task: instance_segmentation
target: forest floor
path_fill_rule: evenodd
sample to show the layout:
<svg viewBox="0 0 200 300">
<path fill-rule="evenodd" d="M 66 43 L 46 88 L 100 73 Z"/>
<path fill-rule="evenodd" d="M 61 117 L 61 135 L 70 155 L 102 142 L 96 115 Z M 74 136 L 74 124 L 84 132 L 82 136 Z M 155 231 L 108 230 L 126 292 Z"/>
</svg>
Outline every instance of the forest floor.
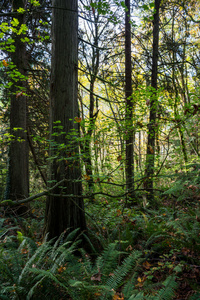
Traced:
<svg viewBox="0 0 200 300">
<path fill-rule="evenodd" d="M 200 199 L 194 199 L 193 203 L 191 200 L 180 203 L 175 203 L 173 198 L 166 197 L 162 199 L 162 204 L 156 209 L 137 207 L 127 208 L 120 202 L 113 202 L 109 203 L 107 199 L 99 200 L 92 204 L 88 202 L 86 205 L 86 210 L 89 238 L 95 252 L 87 254 L 94 263 L 103 252 L 112 243 L 116 243 L 118 249 L 121 253 L 118 258 L 118 265 L 122 264 L 125 257 L 133 251 L 139 251 L 141 258 L 136 269 L 137 274 L 135 280 L 135 290 L 146 293 L 147 296 L 150 290 L 156 296 L 159 289 L 164 286 L 165 279 L 172 275 L 175 278 L 174 293 L 169 299 L 179 300 L 200 299 L 200 209 L 199 211 Z M 0 217 L 2 221 L 1 228 L 1 248 L 4 249 L 9 236 L 13 238 L 17 248 L 25 236 L 34 241 L 39 247 L 42 243 L 43 232 L 42 231 L 44 220 L 43 218 L 44 208 L 37 204 L 33 204 L 31 217 L 25 218 L 15 218 L 11 217 L 7 218 L 1 213 Z M 124 281 L 116 290 L 113 300 L 124 299 L 123 289 L 125 284 L 134 274 L 130 271 L 125 277 Z M 92 284 L 101 284 L 100 270 L 96 277 L 91 276 Z M 23 255 L 28 255 L 28 248 L 25 246 L 20 250 Z M 143 299 L 154 299 L 152 298 L 140 298 Z"/>
</svg>

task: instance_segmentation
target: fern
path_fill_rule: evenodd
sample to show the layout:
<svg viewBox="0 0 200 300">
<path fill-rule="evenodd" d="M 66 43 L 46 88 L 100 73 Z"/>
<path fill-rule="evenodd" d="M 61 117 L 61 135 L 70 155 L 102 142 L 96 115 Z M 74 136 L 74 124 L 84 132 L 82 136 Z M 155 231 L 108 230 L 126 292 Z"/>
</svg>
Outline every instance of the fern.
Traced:
<svg viewBox="0 0 200 300">
<path fill-rule="evenodd" d="M 60 239 L 52 246 L 52 241 L 48 242 L 44 242 L 38 249 L 34 242 L 27 238 L 24 238 L 17 250 L 3 250 L 0 257 L 0 270 L 3 275 L 2 289 L 0 291 L 0 299 L 6 297 L 10 298 L 12 294 L 21 299 L 22 298 L 31 299 L 32 296 L 38 295 L 38 299 L 42 299 L 48 289 L 48 294 L 55 299 L 60 299 L 56 291 L 61 291 L 66 295 L 69 285 L 66 280 L 71 279 L 71 274 L 74 270 L 74 265 L 77 273 L 79 263 L 73 254 L 79 242 L 73 243 L 69 242 L 62 243 L 59 247 Z M 59 275 L 58 268 L 62 268 L 64 264 L 68 264 L 69 268 L 69 275 L 65 280 Z M 25 250 L 25 254 L 22 254 L 23 250 Z"/>
<path fill-rule="evenodd" d="M 138 274 L 137 270 L 138 269 L 134 270 L 134 274 L 132 271 L 133 274 L 125 284 L 122 291 L 123 291 L 123 293 L 126 297 L 128 299 L 134 294 L 135 288 L 135 287 L 137 283 Z M 138 293 L 138 290 L 137 291 Z"/>
<path fill-rule="evenodd" d="M 116 243 L 110 243 L 103 252 L 102 255 L 97 258 L 96 263 L 96 270 L 97 272 L 101 272 L 102 276 L 102 282 L 104 282 L 105 284 L 107 277 L 110 276 L 108 275 L 114 271 L 118 264 L 118 260 L 119 256 L 121 253 L 120 251 L 116 250 Z"/>
<path fill-rule="evenodd" d="M 35 269 L 30 269 L 31 273 L 34 273 L 39 276 L 34 277 L 38 280 L 37 281 L 36 283 L 29 291 L 27 297 L 27 299 L 31 299 L 31 297 L 37 286 L 43 282 L 45 280 L 47 280 L 50 284 L 50 282 L 54 282 L 63 288 L 63 289 L 68 290 L 67 286 L 63 284 L 58 280 L 50 270 L 46 271 L 47 270 Z"/>
<path fill-rule="evenodd" d="M 173 242 L 180 246 L 178 247 L 184 247 L 191 248 L 192 250 L 196 249 L 197 253 L 200 249 L 199 244 L 199 236 L 198 234 L 200 230 L 200 223 L 196 220 L 196 216 L 190 216 L 184 217 L 184 216 L 179 219 L 168 222 L 165 226 L 169 228 L 169 230 L 173 231 L 176 237 L 175 241 Z"/>
<path fill-rule="evenodd" d="M 175 275 L 168 276 L 163 282 L 155 283 L 150 281 L 148 275 L 139 287 L 137 280 L 145 274 L 143 263 L 147 258 L 147 252 L 139 251 L 133 251 L 130 255 L 117 249 L 118 243 L 111 243 L 105 248 L 101 255 L 97 257 L 95 261 L 91 259 L 89 255 L 83 249 L 79 249 L 79 257 L 75 257 L 74 253 L 79 246 L 79 241 L 72 243 L 69 238 L 64 241 L 63 236 L 52 246 L 52 241 L 43 243 L 40 247 L 36 247 L 35 243 L 28 238 L 24 238 L 17 250 L 2 249 L 0 253 L 0 269 L 1 273 L 0 282 L 1 287 L 0 292 L 0 299 L 47 299 L 51 298 L 55 300 L 65 299 L 80 300 L 90 299 L 109 300 L 113 299 L 117 292 L 122 291 L 125 300 L 171 300 L 175 297 L 175 292 L 178 286 Z M 178 231 L 183 232 L 185 224 L 177 224 L 175 229 L 171 222 L 167 225 L 170 230 Z M 152 239 L 148 240 L 150 245 L 155 239 L 157 235 L 153 235 Z M 23 253 L 23 249 L 28 249 L 28 253 Z M 195 294 L 191 300 L 198 299 Z M 146 274 L 151 274 L 150 268 Z M 122 263 L 121 262 L 122 257 L 125 257 Z M 174 267 L 174 273 L 178 271 Z M 194 231 L 197 228 L 195 224 Z"/>
<path fill-rule="evenodd" d="M 170 235 L 164 232 L 160 231 L 161 232 L 156 232 L 150 236 L 146 243 L 145 244 L 145 248 L 147 248 L 154 242 L 159 239 L 164 239 L 162 238 L 166 239 L 167 237 L 171 237 Z"/>
<path fill-rule="evenodd" d="M 169 275 L 164 282 L 162 284 L 163 286 L 158 292 L 153 285 L 147 293 L 147 288 L 145 288 L 145 291 L 141 292 L 139 292 L 136 290 L 133 291 L 133 295 L 126 299 L 131 300 L 171 300 L 174 298 L 176 289 L 177 289 L 178 285 L 175 280 L 176 279 L 175 275 Z"/>
<path fill-rule="evenodd" d="M 164 286 L 159 292 L 155 298 L 155 300 L 172 300 L 175 295 L 175 290 L 177 289 L 178 285 L 176 281 L 174 280 L 176 279 L 175 275 L 171 275 L 167 277 L 167 278 L 163 283 Z"/>
<path fill-rule="evenodd" d="M 191 300 L 199 300 L 200 298 L 200 292 L 198 292 L 194 294 L 188 299 Z"/>
<path fill-rule="evenodd" d="M 134 267 L 138 262 L 141 257 L 142 253 L 138 251 L 134 251 L 136 252 L 133 252 L 126 258 L 124 260 L 122 264 L 123 265 L 118 266 L 116 270 L 112 276 L 107 280 L 106 285 L 115 290 L 122 284 L 123 280 L 131 270 L 133 270 Z"/>
<path fill-rule="evenodd" d="M 191 199 L 191 201 L 194 197 L 194 192 L 186 188 L 186 185 L 195 185 L 196 187 L 196 194 L 195 192 L 196 196 L 200 188 L 200 179 L 199 181 L 200 175 L 199 177 L 200 173 L 199 170 L 200 164 L 196 163 L 197 164 L 189 164 L 187 167 L 187 172 L 183 174 L 182 173 L 174 175 L 177 177 L 175 184 L 166 191 L 163 193 L 169 195 L 171 194 L 176 196 L 177 197 L 177 201 L 181 201 L 186 199 L 187 198 Z"/>
</svg>

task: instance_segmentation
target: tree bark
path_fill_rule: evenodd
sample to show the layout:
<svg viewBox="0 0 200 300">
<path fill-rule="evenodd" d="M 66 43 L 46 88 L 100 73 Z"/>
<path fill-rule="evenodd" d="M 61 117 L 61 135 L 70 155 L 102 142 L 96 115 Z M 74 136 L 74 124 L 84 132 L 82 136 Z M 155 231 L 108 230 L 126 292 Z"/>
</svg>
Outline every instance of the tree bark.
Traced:
<svg viewBox="0 0 200 300">
<path fill-rule="evenodd" d="M 13 34 L 15 52 L 11 54 L 12 63 L 15 65 L 15 71 L 20 73 L 20 76 L 18 76 L 17 81 L 13 81 L 13 85 L 11 89 L 10 121 L 10 132 L 12 139 L 10 146 L 9 153 L 9 178 L 7 183 L 6 192 L 6 198 L 13 200 L 19 200 L 28 197 L 29 193 L 29 161 L 27 133 L 27 112 L 26 95 L 25 97 L 27 83 L 25 78 L 26 74 L 26 47 L 25 43 L 21 41 L 23 34 Z M 20 205 L 12 208 L 12 212 L 16 215 L 22 215 L 28 211 L 28 205 Z M 13 0 L 13 12 L 17 11 L 20 8 L 25 8 L 25 1 L 21 0 Z M 18 14 L 18 19 L 19 23 L 16 29 L 19 29 L 25 22 L 25 14 Z"/>
<path fill-rule="evenodd" d="M 125 90 L 126 112 L 126 149 L 126 158 L 125 162 L 126 184 L 129 197 L 133 202 L 134 196 L 134 149 L 133 144 L 134 140 L 133 121 L 133 110 L 132 87 L 132 75 L 131 52 L 131 35 L 130 12 L 130 0 L 126 0 L 125 3 L 127 10 L 125 14 Z"/>
<path fill-rule="evenodd" d="M 155 145 L 156 129 L 157 131 L 156 124 L 157 99 L 157 95 L 156 93 L 157 89 L 158 69 L 158 59 L 159 37 L 159 14 L 160 4 L 161 0 L 155 0 L 155 11 L 153 25 L 153 45 L 152 66 L 151 79 L 152 95 L 150 101 L 150 112 L 148 130 L 148 137 L 147 146 L 146 159 L 145 178 L 145 182 L 144 186 L 146 190 L 147 195 L 147 199 L 152 203 L 154 199 L 153 184 L 154 169 L 155 155 Z"/>
<path fill-rule="evenodd" d="M 61 194 L 60 197 L 48 196 L 46 207 L 45 228 L 45 232 L 48 233 L 48 240 L 57 237 L 65 230 L 73 231 L 75 229 L 79 228 L 80 232 L 86 229 L 83 199 L 74 196 L 82 196 L 81 172 L 79 162 L 79 150 L 77 138 L 78 130 L 78 124 L 73 121 L 78 115 L 77 83 L 78 71 L 78 6 L 77 1 L 65 0 L 52 0 L 53 9 L 52 20 L 52 56 L 51 79 L 50 122 L 51 142 L 50 157 L 52 161 L 50 168 L 50 180 L 53 184 L 63 179 L 71 179 L 54 190 L 54 194 Z M 66 193 L 71 196 L 67 198 L 62 197 L 62 193 Z M 60 133 L 58 128 L 61 124 L 62 128 L 61 131 L 65 133 Z M 60 146 L 61 144 L 65 146 L 62 149 Z"/>
</svg>

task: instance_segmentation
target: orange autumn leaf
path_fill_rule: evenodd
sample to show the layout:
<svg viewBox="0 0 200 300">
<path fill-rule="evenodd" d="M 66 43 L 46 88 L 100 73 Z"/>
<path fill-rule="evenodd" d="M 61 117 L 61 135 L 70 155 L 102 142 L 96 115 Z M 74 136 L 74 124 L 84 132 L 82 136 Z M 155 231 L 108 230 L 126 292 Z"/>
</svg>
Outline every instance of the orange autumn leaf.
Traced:
<svg viewBox="0 0 200 300">
<path fill-rule="evenodd" d="M 148 261 L 145 261 L 143 264 L 143 265 L 145 268 L 146 269 L 150 269 L 151 265 Z"/>
<path fill-rule="evenodd" d="M 8 66 L 8 62 L 5 60 L 2 61 L 5 68 L 6 67 Z"/>
<path fill-rule="evenodd" d="M 75 122 L 80 123 L 81 123 L 82 119 L 81 117 L 75 117 Z"/>
<path fill-rule="evenodd" d="M 138 287 L 142 287 L 146 279 L 146 276 L 141 277 L 143 278 L 139 277 L 137 278 L 138 284 L 135 285 Z"/>
<path fill-rule="evenodd" d="M 58 268 L 58 273 L 62 273 L 65 269 L 66 271 L 66 267 L 62 266 Z"/>
<path fill-rule="evenodd" d="M 22 255 L 23 254 L 27 254 L 28 253 L 28 249 L 24 248 L 22 249 L 21 250 Z"/>
<path fill-rule="evenodd" d="M 90 180 L 90 176 L 86 174 L 84 176 L 85 180 Z"/>
<path fill-rule="evenodd" d="M 123 295 L 121 298 L 119 295 L 115 294 L 112 299 L 113 300 L 124 300 L 124 299 Z"/>
</svg>

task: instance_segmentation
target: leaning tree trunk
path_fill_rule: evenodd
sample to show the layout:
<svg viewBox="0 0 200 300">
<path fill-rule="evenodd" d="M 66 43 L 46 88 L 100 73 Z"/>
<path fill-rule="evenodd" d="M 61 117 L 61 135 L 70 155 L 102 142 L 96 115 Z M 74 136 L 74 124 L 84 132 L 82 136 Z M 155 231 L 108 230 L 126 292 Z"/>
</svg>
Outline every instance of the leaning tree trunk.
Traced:
<svg viewBox="0 0 200 300">
<path fill-rule="evenodd" d="M 54 190 L 54 194 L 48 197 L 46 206 L 45 229 L 49 239 L 57 237 L 66 230 L 71 231 L 78 228 L 82 231 L 86 230 L 86 226 L 82 193 L 81 174 L 79 162 L 79 150 L 77 138 L 78 126 L 74 121 L 78 115 L 78 101 L 77 97 L 78 69 L 78 6 L 77 1 L 65 0 L 52 0 L 53 9 L 52 20 L 52 57 L 51 76 L 50 123 L 51 143 L 50 156 L 51 160 L 50 173 L 50 179 L 53 185 L 54 183 L 66 179 L 61 185 Z"/>
<path fill-rule="evenodd" d="M 27 117 L 26 92 L 26 47 L 25 43 L 21 41 L 23 34 L 14 33 L 13 35 L 15 51 L 11 56 L 12 62 L 15 66 L 15 71 L 20 73 L 19 74 L 16 82 L 14 79 L 11 91 L 10 120 L 10 132 L 12 139 L 9 151 L 9 168 L 7 185 L 6 190 L 6 198 L 14 201 L 29 197 L 29 171 L 28 167 L 29 163 L 28 152 L 27 129 Z M 28 205 L 21 205 L 19 206 L 12 207 L 11 213 L 15 215 L 22 215 L 28 211 Z M 24 0 L 13 0 L 13 12 L 16 12 L 20 8 L 25 8 Z M 25 22 L 25 14 L 18 14 L 17 18 L 19 22 L 18 26 L 15 29 L 19 30 Z"/>
<path fill-rule="evenodd" d="M 148 135 L 147 148 L 146 159 L 145 178 L 145 182 L 144 186 L 147 194 L 147 198 L 151 204 L 154 199 L 153 184 L 154 169 L 155 151 L 155 144 L 156 130 L 159 130 L 156 127 L 156 122 L 157 100 L 157 95 L 156 91 L 157 91 L 158 68 L 158 58 L 159 36 L 159 12 L 160 4 L 161 0 L 155 0 L 155 11 L 153 25 L 153 45 L 152 66 L 151 81 L 152 93 L 153 91 L 150 101 L 150 112 L 148 128 Z"/>
</svg>

